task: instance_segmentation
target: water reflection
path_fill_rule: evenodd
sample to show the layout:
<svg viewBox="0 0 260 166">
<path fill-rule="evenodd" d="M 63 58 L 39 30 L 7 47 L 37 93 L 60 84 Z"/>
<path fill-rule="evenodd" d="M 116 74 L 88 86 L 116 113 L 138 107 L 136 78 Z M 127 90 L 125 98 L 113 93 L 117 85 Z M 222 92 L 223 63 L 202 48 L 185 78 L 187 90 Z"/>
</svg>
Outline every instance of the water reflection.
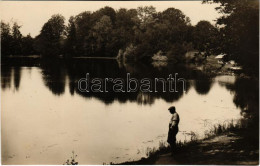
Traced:
<svg viewBox="0 0 260 166">
<path fill-rule="evenodd" d="M 200 75 L 195 81 L 195 88 L 198 93 L 202 95 L 204 95 L 208 93 L 211 87 L 213 82 L 211 78 L 209 78 L 206 74 L 200 73 Z"/>
<path fill-rule="evenodd" d="M 64 93 L 65 89 L 65 83 L 66 73 L 64 64 L 62 61 L 58 61 L 52 60 L 43 59 L 41 65 L 43 80 L 45 85 L 51 90 L 53 94 L 57 95 L 61 95 Z"/>
<path fill-rule="evenodd" d="M 19 91 L 19 89 L 21 78 L 21 71 L 22 67 L 28 67 L 26 68 L 36 67 L 40 68 L 42 72 L 42 78 L 45 86 L 55 95 L 60 95 L 64 94 L 66 83 L 68 84 L 70 94 L 73 95 L 76 93 L 81 96 L 88 98 L 94 97 L 107 104 L 109 104 L 116 100 L 122 103 L 129 101 L 136 102 L 140 104 L 153 104 L 155 99 L 159 99 L 161 98 L 168 102 L 176 101 L 183 96 L 183 92 L 179 91 L 178 93 L 162 92 L 162 86 L 158 86 L 158 93 L 144 93 L 140 91 L 131 93 L 117 93 L 112 91 L 112 86 L 108 86 L 109 93 L 95 93 L 91 92 L 87 93 L 83 93 L 78 90 L 78 79 L 86 77 L 86 73 L 90 73 L 92 78 L 121 78 L 126 79 L 126 73 L 130 73 L 132 77 L 139 79 L 146 78 L 154 79 L 155 77 L 160 78 L 167 78 L 170 74 L 177 73 L 187 80 L 186 93 L 188 92 L 191 86 L 193 86 L 198 94 L 205 95 L 209 92 L 213 83 L 213 78 L 209 76 L 201 71 L 195 70 L 184 65 L 166 63 L 166 65 L 162 65 L 158 69 L 158 65 L 139 63 L 126 63 L 113 60 L 87 59 L 71 59 L 73 60 L 57 59 L 23 58 L 5 58 L 2 60 L 1 75 L 1 86 L 3 90 L 11 87 L 12 82 L 15 90 Z M 256 110 L 258 107 L 258 81 L 255 81 L 243 79 L 237 79 L 230 82 L 219 81 L 219 84 L 226 87 L 231 92 L 235 93 L 234 100 L 235 105 L 243 110 Z M 178 89 L 182 89 L 182 85 L 178 83 Z"/>
<path fill-rule="evenodd" d="M 172 102 L 178 100 L 183 94 L 182 90 L 177 93 L 162 92 L 162 86 L 158 86 L 158 93 L 149 93 L 145 94 L 140 92 L 128 93 L 118 93 L 112 92 L 112 86 L 107 87 L 110 93 L 82 93 L 77 88 L 77 81 L 81 78 L 86 77 L 86 73 L 90 73 L 92 78 L 121 78 L 126 79 L 126 73 L 130 73 L 132 78 L 133 77 L 139 80 L 143 78 L 150 78 L 152 81 L 155 77 L 160 78 L 168 78 L 169 74 L 179 73 L 179 76 L 188 80 L 196 80 L 195 85 L 197 92 L 201 94 L 207 94 L 210 89 L 211 83 L 211 78 L 199 71 L 192 70 L 187 66 L 168 63 L 160 68 L 156 67 L 152 64 L 134 63 L 126 63 L 118 62 L 114 60 L 80 59 L 65 60 L 63 59 L 51 59 L 29 58 L 25 59 L 17 58 L 11 58 L 7 59 L 3 59 L 2 74 L 2 88 L 4 89 L 10 87 L 11 79 L 13 79 L 16 90 L 19 90 L 21 75 L 21 67 L 39 67 L 42 71 L 42 78 L 45 86 L 55 95 L 64 95 L 66 80 L 68 84 L 70 93 L 72 96 L 76 93 L 87 98 L 95 97 L 107 104 L 109 104 L 116 100 L 122 103 L 129 101 L 135 101 L 141 104 L 152 104 L 156 98 L 161 98 L 168 102 Z M 187 80 L 186 91 L 188 92 L 190 88 L 190 82 Z M 178 89 L 184 89 L 182 85 L 178 83 Z M 12 70 L 14 74 L 12 75 Z"/>
<path fill-rule="evenodd" d="M 2 67 L 1 70 L 1 85 L 2 89 L 10 88 L 11 87 L 11 83 L 12 75 L 11 77 L 12 71 L 11 67 Z"/>
<path fill-rule="evenodd" d="M 14 86 L 16 90 L 18 90 L 20 85 L 21 74 L 21 70 L 19 66 L 15 66 L 13 70 L 14 70 Z"/>
<path fill-rule="evenodd" d="M 32 67 L 39 67 L 40 61 L 40 59 L 38 58 L 2 58 L 1 67 L 1 86 L 4 91 L 7 88 L 11 88 L 11 84 L 13 83 L 13 85 L 16 91 L 18 91 L 20 86 L 21 76 L 22 78 L 21 73 L 22 67 L 26 67 L 29 69 Z"/>
<path fill-rule="evenodd" d="M 232 93 L 234 93 L 234 96 L 233 101 L 235 105 L 241 109 L 241 115 L 245 118 L 253 119 L 254 123 L 258 124 L 259 118 L 259 84 L 258 80 L 254 79 L 243 78 L 239 78 L 231 82 L 226 82 L 224 83 L 220 81 L 219 84 L 224 87 Z"/>
<path fill-rule="evenodd" d="M 171 105 L 175 105 L 181 116 L 179 140 L 184 140 L 193 131 L 202 134 L 209 128 L 209 124 L 214 124 L 235 118 L 241 118 L 240 114 L 247 118 L 254 116 L 250 112 L 258 113 L 258 86 L 257 81 L 238 79 L 234 77 L 223 77 L 211 78 L 204 73 L 183 65 L 172 64 L 162 65 L 158 68 L 152 64 L 130 63 L 119 63 L 115 60 L 75 59 L 68 61 L 64 59 L 57 59 L 47 60 L 34 58 L 28 59 L 11 58 L 2 61 L 1 84 L 3 90 L 2 97 L 3 109 L 2 118 L 2 137 L 3 145 L 2 152 L 5 163 L 14 164 L 61 164 L 68 158 L 72 150 L 79 154 L 79 164 L 100 164 L 112 161 L 117 162 L 144 157 L 146 148 L 158 145 L 159 141 L 166 140 L 169 117 L 167 110 Z M 88 73 L 94 78 L 116 77 L 125 78 L 128 71 L 132 77 L 139 79 L 144 78 L 167 78 L 169 74 L 176 73 L 188 80 L 187 87 L 187 92 L 171 93 L 160 92 L 156 93 L 144 93 L 140 92 L 126 93 L 84 93 L 78 91 L 77 81 Z M 58 160 L 52 156 L 59 156 Z"/>
</svg>

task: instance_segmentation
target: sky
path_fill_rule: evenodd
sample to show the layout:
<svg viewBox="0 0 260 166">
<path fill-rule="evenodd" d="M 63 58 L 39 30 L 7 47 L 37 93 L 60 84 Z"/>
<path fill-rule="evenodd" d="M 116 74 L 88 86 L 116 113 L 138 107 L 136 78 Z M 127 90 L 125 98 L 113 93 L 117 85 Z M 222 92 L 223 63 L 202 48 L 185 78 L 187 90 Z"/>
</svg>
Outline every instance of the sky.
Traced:
<svg viewBox="0 0 260 166">
<path fill-rule="evenodd" d="M 48 21 L 53 14 L 61 14 L 68 20 L 70 16 L 74 16 L 84 11 L 95 11 L 103 7 L 108 6 L 112 7 L 116 10 L 122 8 L 136 8 L 140 6 L 154 6 L 157 11 L 162 11 L 170 7 L 173 7 L 181 10 L 186 16 L 190 17 L 192 25 L 196 25 L 200 20 L 205 20 L 209 21 L 214 24 L 214 20 L 221 15 L 214 9 L 219 5 L 215 4 L 202 4 L 201 1 L 0 1 L 0 19 L 6 22 L 12 23 L 15 22 L 22 26 L 20 30 L 23 35 L 31 34 L 34 38 L 37 34 L 38 35 L 44 23 Z"/>
</svg>

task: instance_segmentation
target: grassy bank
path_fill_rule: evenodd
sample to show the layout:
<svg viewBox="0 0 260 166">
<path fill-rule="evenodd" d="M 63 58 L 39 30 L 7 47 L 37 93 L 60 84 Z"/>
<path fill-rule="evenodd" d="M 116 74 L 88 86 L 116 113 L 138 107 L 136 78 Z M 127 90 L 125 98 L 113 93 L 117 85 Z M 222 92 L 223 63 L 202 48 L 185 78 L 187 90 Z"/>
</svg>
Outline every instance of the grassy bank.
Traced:
<svg viewBox="0 0 260 166">
<path fill-rule="evenodd" d="M 175 155 L 171 156 L 169 147 L 164 143 L 160 143 L 159 149 L 152 149 L 148 150 L 147 154 L 148 158 L 143 158 L 137 161 L 130 161 L 119 164 L 126 165 L 145 165 L 156 164 L 160 165 L 189 164 L 243 164 L 247 165 L 252 164 L 259 164 L 259 138 L 258 123 L 250 121 L 250 123 L 246 120 L 241 120 L 237 123 L 231 122 L 225 125 L 215 125 L 209 133 L 205 133 L 205 138 L 200 140 L 195 137 L 189 142 L 178 142 L 176 151 Z"/>
</svg>

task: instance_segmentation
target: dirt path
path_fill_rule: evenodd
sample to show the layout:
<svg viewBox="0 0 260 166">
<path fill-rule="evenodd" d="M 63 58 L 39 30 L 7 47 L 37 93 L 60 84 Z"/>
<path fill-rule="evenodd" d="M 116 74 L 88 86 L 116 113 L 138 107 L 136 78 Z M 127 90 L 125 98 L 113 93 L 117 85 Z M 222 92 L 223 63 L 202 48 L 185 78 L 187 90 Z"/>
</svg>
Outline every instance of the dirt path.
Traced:
<svg viewBox="0 0 260 166">
<path fill-rule="evenodd" d="M 259 161 L 258 155 L 259 153 L 258 147 L 250 147 L 250 142 L 247 142 L 242 138 L 233 133 L 225 134 L 226 135 L 217 136 L 211 139 L 206 140 L 189 147 L 177 153 L 176 155 L 172 156 L 169 154 L 160 155 L 154 164 L 159 165 L 193 164 L 229 164 L 258 165 Z M 257 150 L 251 150 L 255 148 Z"/>
</svg>

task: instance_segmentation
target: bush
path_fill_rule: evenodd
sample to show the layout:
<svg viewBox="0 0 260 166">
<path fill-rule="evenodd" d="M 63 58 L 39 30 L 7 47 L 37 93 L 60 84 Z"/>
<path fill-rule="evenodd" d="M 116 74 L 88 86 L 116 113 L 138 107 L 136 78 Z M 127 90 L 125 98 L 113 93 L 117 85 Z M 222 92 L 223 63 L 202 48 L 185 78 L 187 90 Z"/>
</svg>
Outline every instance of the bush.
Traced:
<svg viewBox="0 0 260 166">
<path fill-rule="evenodd" d="M 134 44 L 131 44 L 127 47 L 126 48 L 123 54 L 123 57 L 125 61 L 132 60 L 136 60 L 137 58 L 136 59 L 137 55 L 136 51 L 137 47 L 135 46 L 132 45 Z"/>
<path fill-rule="evenodd" d="M 179 44 L 176 44 L 172 45 L 168 52 L 166 54 L 167 58 L 172 61 L 181 62 L 185 61 L 185 55 L 186 51 L 183 45 Z"/>
<path fill-rule="evenodd" d="M 168 60 L 167 56 L 164 56 L 162 51 L 161 50 L 159 51 L 155 54 L 154 55 L 152 58 L 152 60 L 157 61 L 168 61 Z"/>
</svg>

